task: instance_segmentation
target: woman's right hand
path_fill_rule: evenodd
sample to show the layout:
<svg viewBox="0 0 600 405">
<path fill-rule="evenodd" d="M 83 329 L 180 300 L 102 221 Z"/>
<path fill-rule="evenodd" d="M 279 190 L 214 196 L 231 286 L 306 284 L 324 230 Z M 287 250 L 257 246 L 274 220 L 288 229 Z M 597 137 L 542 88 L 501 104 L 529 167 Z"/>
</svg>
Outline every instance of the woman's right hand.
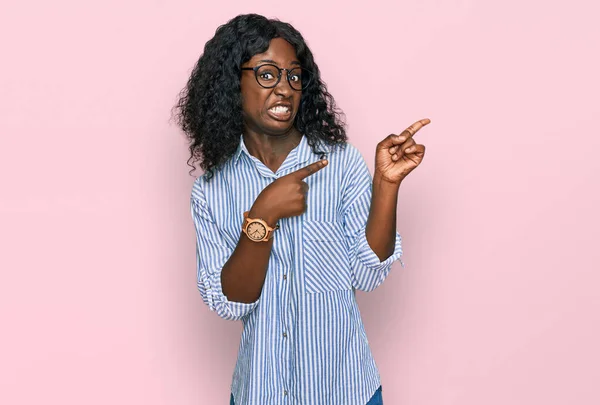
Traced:
<svg viewBox="0 0 600 405">
<path fill-rule="evenodd" d="M 309 187 L 303 180 L 321 170 L 328 164 L 327 160 L 320 160 L 287 175 L 279 178 L 264 189 L 259 195 L 255 201 L 249 213 L 249 218 L 261 218 L 273 227 L 280 219 L 300 215 L 304 213 L 306 209 L 306 197 Z"/>
</svg>

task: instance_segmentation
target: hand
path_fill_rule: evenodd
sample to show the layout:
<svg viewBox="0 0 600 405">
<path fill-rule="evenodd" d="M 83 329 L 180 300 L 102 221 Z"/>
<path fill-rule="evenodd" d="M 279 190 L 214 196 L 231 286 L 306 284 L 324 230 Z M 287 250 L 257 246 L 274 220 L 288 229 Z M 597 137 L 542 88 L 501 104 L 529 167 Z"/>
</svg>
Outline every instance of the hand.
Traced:
<svg viewBox="0 0 600 405">
<path fill-rule="evenodd" d="M 296 216 L 300 215 L 306 211 L 306 196 L 310 186 L 303 180 L 321 170 L 328 164 L 327 160 L 320 160 L 276 180 L 264 189 L 257 198 L 249 214 L 250 218 L 261 218 L 267 222 L 270 226 L 274 226 L 278 219 Z"/>
<path fill-rule="evenodd" d="M 387 137 L 378 144 L 376 151 L 375 174 L 377 178 L 391 183 L 400 184 L 405 177 L 420 164 L 424 156 L 426 146 L 418 144 L 414 141 L 413 136 L 416 132 L 424 126 L 430 123 L 430 119 L 423 119 L 414 123 L 399 135 L 392 134 Z"/>
</svg>

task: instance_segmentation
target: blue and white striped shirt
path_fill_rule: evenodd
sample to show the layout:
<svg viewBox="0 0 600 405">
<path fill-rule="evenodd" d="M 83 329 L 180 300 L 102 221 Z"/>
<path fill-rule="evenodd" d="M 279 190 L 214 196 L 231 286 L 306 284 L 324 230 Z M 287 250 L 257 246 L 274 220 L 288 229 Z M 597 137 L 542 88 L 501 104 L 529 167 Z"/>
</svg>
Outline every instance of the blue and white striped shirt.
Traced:
<svg viewBox="0 0 600 405">
<path fill-rule="evenodd" d="M 299 145 L 289 153 L 281 167 L 274 173 L 259 160 L 249 154 L 242 140 L 237 151 L 209 181 L 204 175 L 195 180 L 192 191 L 191 208 L 197 234 L 197 282 L 204 302 L 221 317 L 230 320 L 243 320 L 243 330 L 231 388 L 236 405 L 365 405 L 380 385 L 380 376 L 370 349 L 355 297 L 355 290 L 371 291 L 381 284 L 388 274 L 393 261 L 400 259 L 402 252 L 400 235 L 396 235 L 395 252 L 382 263 L 368 244 L 365 234 L 372 192 L 372 179 L 360 152 L 350 144 L 336 148 L 321 146 L 329 162 L 328 166 L 305 179 L 310 187 L 307 197 L 307 211 L 301 216 L 281 219 L 274 235 L 273 246 L 261 295 L 255 303 L 241 303 L 229 301 L 222 291 L 220 272 L 238 243 L 243 221 L 243 212 L 248 211 L 261 191 L 274 180 L 318 160 L 320 156 L 313 153 L 304 136 Z"/>
</svg>

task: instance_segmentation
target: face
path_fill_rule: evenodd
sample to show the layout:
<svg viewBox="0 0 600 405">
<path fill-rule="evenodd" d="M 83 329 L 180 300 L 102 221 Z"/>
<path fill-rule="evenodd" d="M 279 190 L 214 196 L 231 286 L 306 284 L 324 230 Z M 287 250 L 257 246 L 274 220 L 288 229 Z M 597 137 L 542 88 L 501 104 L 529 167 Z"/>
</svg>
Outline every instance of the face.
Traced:
<svg viewBox="0 0 600 405">
<path fill-rule="evenodd" d="M 261 135 L 278 136 L 289 134 L 294 128 L 293 124 L 300 105 L 301 91 L 297 91 L 291 88 L 286 77 L 287 71 L 282 71 L 281 79 L 275 88 L 264 88 L 257 82 L 254 71 L 243 70 L 241 78 L 241 89 L 245 131 L 251 131 Z M 266 52 L 255 55 L 241 67 L 255 67 L 266 63 L 275 65 L 281 68 L 291 69 L 300 65 L 293 46 L 281 37 L 271 40 L 270 45 Z"/>
</svg>

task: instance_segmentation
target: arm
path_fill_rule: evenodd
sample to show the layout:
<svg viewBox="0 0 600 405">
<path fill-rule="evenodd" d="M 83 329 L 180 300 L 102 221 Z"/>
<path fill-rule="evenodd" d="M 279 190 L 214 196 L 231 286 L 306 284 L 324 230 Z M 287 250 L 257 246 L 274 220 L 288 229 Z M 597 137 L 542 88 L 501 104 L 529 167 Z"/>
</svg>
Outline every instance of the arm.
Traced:
<svg viewBox="0 0 600 405">
<path fill-rule="evenodd" d="M 372 179 L 366 164 L 358 151 L 352 147 L 350 152 L 348 172 L 344 176 L 348 183 L 344 185 L 342 203 L 344 226 L 349 248 L 349 257 L 352 274 L 352 283 L 354 288 L 363 291 L 371 291 L 378 287 L 385 279 L 389 273 L 393 262 L 400 259 L 402 255 L 401 237 L 396 231 L 396 212 L 397 188 L 387 189 L 385 183 L 379 187 Z"/>
<path fill-rule="evenodd" d="M 221 280 L 223 287 L 223 291 L 228 298 L 245 302 L 255 302 L 260 296 L 265 279 L 273 242 L 273 238 L 267 242 L 253 242 L 242 232 L 238 243 L 233 253 L 222 269 Z M 302 214 L 306 209 L 306 195 L 309 186 L 302 180 L 327 166 L 327 161 L 320 161 L 312 164 L 288 175 L 278 179 L 265 188 L 257 198 L 249 212 L 249 217 L 262 219 L 273 228 L 279 219 Z"/>
<path fill-rule="evenodd" d="M 212 217 L 199 188 L 195 185 L 191 205 L 193 218 L 196 231 L 197 249 L 197 281 L 199 290 L 205 303 L 222 318 L 230 320 L 239 320 L 251 312 L 256 307 L 264 279 L 271 249 L 272 242 L 258 244 L 250 241 L 243 233 L 237 246 L 233 248 L 224 241 L 217 226 Z M 241 288 L 243 280 L 251 280 L 250 289 Z M 241 276 L 242 280 L 236 280 L 236 274 Z M 258 284 L 258 294 L 254 295 L 256 288 Z M 250 243 L 257 246 L 248 246 L 246 242 Z"/>
<path fill-rule="evenodd" d="M 233 253 L 223 267 L 221 274 L 221 280 L 223 287 L 223 293 L 230 299 L 247 303 L 255 302 L 259 299 L 265 279 L 273 244 L 272 238 L 267 242 L 253 242 L 242 232 L 241 232 L 239 241 Z M 260 218 L 266 221 L 269 226 L 274 227 L 277 219 L 271 217 L 261 210 L 260 207 L 253 206 L 249 213 L 249 218 Z"/>
<path fill-rule="evenodd" d="M 377 145 L 374 178 L 372 182 L 363 159 L 352 158 L 356 170 L 347 176 L 352 179 L 344 192 L 344 221 L 350 241 L 350 258 L 353 274 L 353 284 L 356 289 L 370 291 L 382 283 L 389 272 L 392 262 L 402 256 L 401 237 L 395 232 L 396 224 L 396 210 L 400 185 L 405 177 L 420 164 L 424 156 L 425 147 L 414 142 L 413 136 L 418 130 L 429 123 L 427 118 L 413 124 L 399 135 L 390 135 Z M 364 223 L 364 228 L 358 227 Z"/>
<path fill-rule="evenodd" d="M 396 212 L 397 198 L 400 185 L 405 177 L 420 164 L 424 156 L 425 146 L 416 144 L 413 138 L 414 134 L 425 125 L 429 124 L 430 119 L 424 119 L 413 124 L 399 135 L 392 134 L 378 144 L 375 162 L 375 172 L 373 184 L 373 194 L 366 234 L 369 244 L 382 262 L 393 253 L 393 235 L 396 222 Z"/>
<path fill-rule="evenodd" d="M 373 181 L 372 195 L 368 220 L 366 227 L 366 237 L 369 245 L 382 263 L 394 253 L 394 249 L 396 236 L 396 210 L 398 199 L 398 194 L 400 183 L 396 184 L 383 180 L 380 174 L 376 172 Z"/>
<path fill-rule="evenodd" d="M 197 237 L 197 269 L 198 287 L 203 298 L 211 310 L 216 311 L 222 318 L 236 320 L 248 314 L 257 306 L 265 279 L 273 244 L 273 238 L 267 242 L 252 242 L 240 229 L 240 237 L 235 247 L 228 246 L 221 236 L 220 231 L 209 210 L 200 182 L 195 182 L 192 194 L 192 211 Z M 317 172 L 328 164 L 321 160 L 278 179 L 265 188 L 259 195 L 250 210 L 249 218 L 261 218 L 272 227 L 279 219 L 302 214 L 306 208 L 306 195 L 309 186 L 302 181 L 308 176 Z"/>
</svg>

